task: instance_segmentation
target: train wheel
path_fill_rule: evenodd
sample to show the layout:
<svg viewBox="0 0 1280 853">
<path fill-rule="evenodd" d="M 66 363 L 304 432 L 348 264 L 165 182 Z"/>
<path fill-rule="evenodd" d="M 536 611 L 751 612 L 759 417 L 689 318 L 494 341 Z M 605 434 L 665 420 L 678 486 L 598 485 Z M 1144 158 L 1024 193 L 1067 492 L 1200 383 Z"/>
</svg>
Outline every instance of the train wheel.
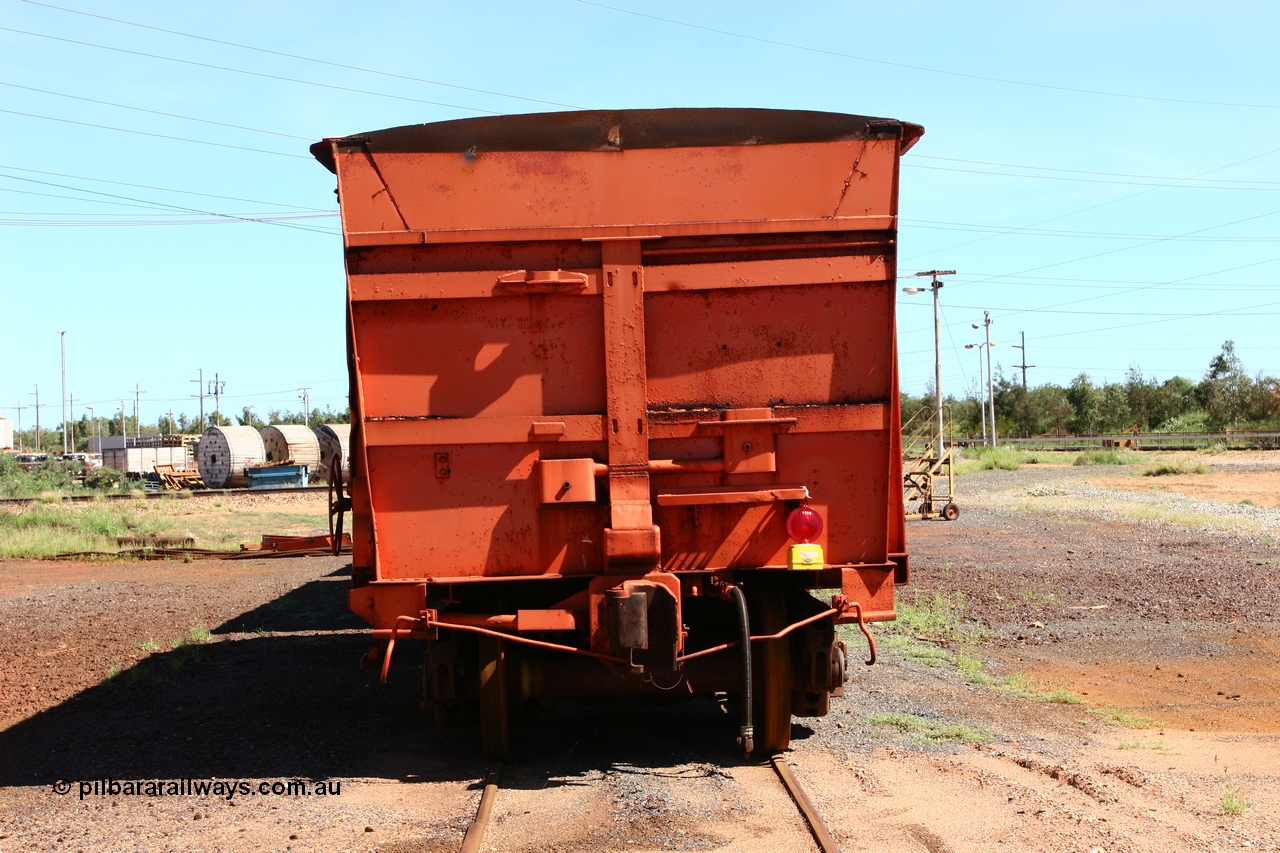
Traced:
<svg viewBox="0 0 1280 853">
<path fill-rule="evenodd" d="M 509 761 L 511 757 L 509 731 L 509 710 L 506 679 L 507 672 L 505 642 L 499 638 L 483 635 L 479 639 L 479 706 L 483 753 L 488 760 Z"/>
<path fill-rule="evenodd" d="M 789 746 L 792 714 L 792 688 L 790 646 L 788 638 L 777 639 L 752 643 L 754 704 L 755 755 L 769 755 L 784 750 Z M 782 630 L 788 625 L 785 602 L 778 591 L 767 591 L 751 597 L 751 626 L 753 635 L 768 635 Z"/>
</svg>

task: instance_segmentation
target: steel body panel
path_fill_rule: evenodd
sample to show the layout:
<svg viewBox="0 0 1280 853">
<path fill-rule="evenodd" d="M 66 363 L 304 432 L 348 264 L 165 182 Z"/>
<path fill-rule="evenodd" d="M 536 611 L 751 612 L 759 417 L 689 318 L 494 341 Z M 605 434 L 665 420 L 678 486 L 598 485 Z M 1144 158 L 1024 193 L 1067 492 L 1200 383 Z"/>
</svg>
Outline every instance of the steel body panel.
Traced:
<svg viewBox="0 0 1280 853">
<path fill-rule="evenodd" d="M 336 159 L 342 186 L 344 226 L 349 231 L 451 231 L 494 228 L 516 229 L 591 228 L 670 224 L 818 219 L 842 216 L 893 216 L 898 141 L 865 139 L 819 143 L 605 151 L 539 151 L 483 152 L 469 158 L 459 152 L 371 154 L 361 149 L 339 150 Z"/>
<path fill-rule="evenodd" d="M 355 574 L 371 583 L 368 603 L 353 607 L 383 631 L 421 605 L 413 594 L 383 603 L 380 591 L 427 578 L 458 583 L 544 578 L 639 577 L 651 572 L 783 571 L 789 555 L 785 519 L 806 491 L 827 525 L 818 540 L 828 565 L 803 582 L 833 586 L 830 567 L 842 566 L 844 595 L 878 619 L 892 615 L 893 558 L 906 549 L 901 506 L 894 303 L 898 159 L 920 131 L 893 122 L 857 138 L 627 148 L 626 120 L 620 145 L 539 150 L 413 150 L 411 134 L 387 142 L 389 131 L 328 142 L 312 150 L 338 174 L 346 250 L 353 419 L 351 488 Z M 539 473 L 543 462 L 576 478 L 579 500 L 560 502 Z"/>
</svg>

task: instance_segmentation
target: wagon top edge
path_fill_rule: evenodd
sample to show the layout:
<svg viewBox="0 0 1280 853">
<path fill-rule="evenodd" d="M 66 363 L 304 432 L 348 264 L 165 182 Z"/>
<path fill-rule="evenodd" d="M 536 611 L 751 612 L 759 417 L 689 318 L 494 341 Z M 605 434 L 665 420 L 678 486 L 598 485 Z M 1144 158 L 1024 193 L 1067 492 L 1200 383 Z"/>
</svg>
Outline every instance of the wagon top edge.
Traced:
<svg viewBox="0 0 1280 853">
<path fill-rule="evenodd" d="M 330 171 L 335 171 L 334 146 L 360 147 L 373 153 L 451 153 L 510 151 L 621 151 L 630 149 L 762 145 L 840 141 L 854 139 L 899 139 L 901 153 L 907 150 L 925 133 L 922 126 L 893 119 L 818 111 L 748 108 L 673 108 L 665 109 L 570 111 L 471 118 L 398 127 L 350 136 L 327 138 L 310 146 L 311 153 Z"/>
</svg>

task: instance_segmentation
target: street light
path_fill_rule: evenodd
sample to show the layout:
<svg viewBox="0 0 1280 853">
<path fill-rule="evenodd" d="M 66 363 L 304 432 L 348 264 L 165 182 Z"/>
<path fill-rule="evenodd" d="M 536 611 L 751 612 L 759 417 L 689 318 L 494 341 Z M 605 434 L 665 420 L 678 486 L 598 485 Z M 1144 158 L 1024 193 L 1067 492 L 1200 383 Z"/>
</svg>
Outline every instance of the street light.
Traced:
<svg viewBox="0 0 1280 853">
<path fill-rule="evenodd" d="M 932 280 L 930 287 L 933 293 L 935 340 L 935 407 L 936 431 L 935 454 L 940 459 L 943 453 L 944 430 L 942 379 L 940 343 L 940 310 L 939 291 L 944 286 L 938 277 L 944 275 L 954 275 L 956 270 L 932 270 L 915 273 L 916 277 L 930 276 Z M 914 287 L 904 287 L 902 292 L 912 295 L 923 292 L 926 288 Z"/>
<path fill-rule="evenodd" d="M 990 402 L 990 411 L 991 425 L 990 438 L 992 448 L 997 445 L 994 398 L 992 375 L 992 361 L 991 354 L 988 350 L 987 359 L 987 395 Z M 996 344 L 990 339 L 990 327 L 992 323 L 989 310 L 984 310 L 984 320 L 982 324 L 971 324 L 973 329 L 985 328 L 986 345 L 988 349 Z"/>
<path fill-rule="evenodd" d="M 981 344 L 966 344 L 964 349 L 976 349 L 979 356 L 978 389 L 980 393 L 980 411 L 981 437 L 984 447 L 987 443 L 987 407 L 986 398 L 981 389 L 983 375 L 985 370 L 984 366 L 983 353 L 989 349 Z"/>
<path fill-rule="evenodd" d="M 88 410 L 92 424 L 96 427 L 97 422 L 94 413 L 94 406 L 86 406 L 85 408 Z M 99 437 L 98 446 L 98 452 L 101 452 L 100 439 Z"/>
<path fill-rule="evenodd" d="M 60 330 L 61 366 L 62 383 L 61 394 L 63 456 L 68 453 L 68 422 L 67 399 L 66 381 L 65 330 Z"/>
</svg>

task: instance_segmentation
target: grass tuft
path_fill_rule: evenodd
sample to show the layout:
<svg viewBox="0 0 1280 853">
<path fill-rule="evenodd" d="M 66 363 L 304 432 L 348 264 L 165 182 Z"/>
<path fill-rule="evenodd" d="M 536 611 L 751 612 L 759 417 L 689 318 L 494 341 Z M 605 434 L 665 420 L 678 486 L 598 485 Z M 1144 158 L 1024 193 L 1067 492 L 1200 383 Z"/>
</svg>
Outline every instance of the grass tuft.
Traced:
<svg viewBox="0 0 1280 853">
<path fill-rule="evenodd" d="M 1134 741 L 1123 741 L 1117 744 L 1116 748 L 1124 750 L 1139 749 L 1143 749 L 1155 751 L 1163 751 L 1168 749 L 1167 744 L 1159 741 L 1145 741 L 1136 740 Z"/>
<path fill-rule="evenodd" d="M 1133 714 L 1116 708 L 1098 708 L 1090 710 L 1109 725 L 1134 729 L 1148 729 L 1162 727 L 1156 719 Z"/>
<path fill-rule="evenodd" d="M 896 652 L 907 659 L 924 666 L 936 668 L 952 666 L 956 661 L 956 656 L 945 649 L 933 644 L 918 641 L 910 637 L 899 634 L 889 634 L 879 642 L 882 647 Z"/>
<path fill-rule="evenodd" d="M 927 745 L 949 743 L 986 743 L 994 739 L 993 735 L 970 726 L 959 724 L 950 724 L 929 720 L 918 716 L 899 713 L 874 713 L 866 716 L 866 722 L 873 727 L 896 729 L 905 734 L 910 734 L 914 742 Z"/>
<path fill-rule="evenodd" d="M 1027 676 L 1015 673 L 1001 680 L 1001 688 L 1021 698 L 1036 702 L 1073 705 L 1082 703 L 1080 697 L 1067 689 L 1048 686 L 1042 684 Z"/>
<path fill-rule="evenodd" d="M 1251 807 L 1250 803 L 1235 786 L 1228 777 L 1223 785 L 1221 804 L 1222 815 L 1237 816 L 1247 814 Z"/>
<path fill-rule="evenodd" d="M 1142 473 L 1145 476 L 1190 475 L 1205 474 L 1207 469 L 1202 463 L 1183 460 L 1165 462 L 1145 468 Z"/>
<path fill-rule="evenodd" d="M 1077 456 L 1073 462 L 1073 466 L 1093 466 L 1126 465 L 1136 464 L 1144 459 L 1141 454 L 1137 452 L 1121 448 L 1088 451 Z"/>
<path fill-rule="evenodd" d="M 998 446 L 996 447 L 984 447 L 966 448 L 957 466 L 957 473 L 969 473 L 982 470 L 1002 470 L 1011 471 L 1018 470 L 1024 465 L 1042 463 L 1042 455 L 1036 452 Z"/>
</svg>

